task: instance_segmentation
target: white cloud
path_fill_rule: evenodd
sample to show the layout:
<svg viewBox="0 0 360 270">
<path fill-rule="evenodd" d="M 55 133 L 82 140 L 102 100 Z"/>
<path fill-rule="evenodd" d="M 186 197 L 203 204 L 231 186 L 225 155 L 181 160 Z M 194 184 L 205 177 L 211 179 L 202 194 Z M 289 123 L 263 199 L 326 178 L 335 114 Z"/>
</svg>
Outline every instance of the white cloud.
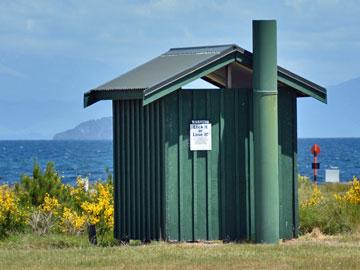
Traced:
<svg viewBox="0 0 360 270">
<path fill-rule="evenodd" d="M 24 78 L 28 77 L 24 74 L 0 63 L 0 75 L 10 76 L 14 77 Z"/>
<path fill-rule="evenodd" d="M 251 19 L 273 18 L 278 20 L 279 47 L 287 53 L 283 54 L 291 61 L 309 60 L 317 53 L 317 67 L 321 69 L 322 61 L 326 61 L 325 55 L 321 55 L 321 51 L 335 55 L 337 51 L 345 49 L 357 52 L 356 48 L 360 42 L 360 36 L 357 27 L 359 23 L 359 6 L 356 1 L 324 0 L 287 0 L 277 1 L 270 5 L 264 0 L 251 1 L 221 0 L 196 1 L 186 0 L 115 1 L 103 1 L 89 0 L 85 2 L 75 1 L 19 1 L 0 1 L 0 52 L 25 53 L 87 58 L 112 63 L 121 61 L 126 64 L 134 62 L 138 63 L 138 59 L 148 58 L 170 47 L 222 43 L 236 43 L 251 50 Z"/>
</svg>

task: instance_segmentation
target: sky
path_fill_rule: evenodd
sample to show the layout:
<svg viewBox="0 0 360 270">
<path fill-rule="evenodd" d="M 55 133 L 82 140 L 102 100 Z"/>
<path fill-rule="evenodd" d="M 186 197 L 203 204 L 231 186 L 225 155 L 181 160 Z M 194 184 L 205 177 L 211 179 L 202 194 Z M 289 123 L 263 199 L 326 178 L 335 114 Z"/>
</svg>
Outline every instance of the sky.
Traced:
<svg viewBox="0 0 360 270">
<path fill-rule="evenodd" d="M 278 64 L 302 76 L 323 86 L 332 86 L 360 76 L 360 1 L 320 0 L 238 1 L 233 0 L 209 1 L 168 0 L 140 1 L 97 1 L 93 0 L 79 1 L 35 1 L 0 0 L 0 139 L 50 139 L 56 133 L 73 127 L 83 121 L 111 115 L 111 101 L 101 101 L 83 110 L 83 93 L 174 47 L 225 44 L 235 43 L 252 52 L 252 19 L 276 19 L 278 26 Z M 298 127 L 299 137 L 318 137 L 324 135 L 321 131 L 314 128 L 314 121 L 308 121 L 312 106 L 326 106 L 319 103 L 301 99 L 298 103 L 300 121 Z M 332 132 L 330 136 L 342 136 L 347 134 Z"/>
</svg>

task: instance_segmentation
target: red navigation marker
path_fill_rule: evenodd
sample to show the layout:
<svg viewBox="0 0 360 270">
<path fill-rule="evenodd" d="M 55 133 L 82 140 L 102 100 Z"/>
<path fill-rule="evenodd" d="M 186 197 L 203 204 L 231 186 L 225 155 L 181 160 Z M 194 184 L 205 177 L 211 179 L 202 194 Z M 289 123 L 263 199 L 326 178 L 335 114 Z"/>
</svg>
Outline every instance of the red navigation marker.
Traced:
<svg viewBox="0 0 360 270">
<path fill-rule="evenodd" d="M 320 152 L 320 147 L 318 146 L 320 145 L 314 144 L 311 149 L 311 153 L 313 154 L 314 158 L 314 160 L 312 164 L 312 168 L 314 173 L 314 177 L 313 180 L 316 185 L 317 182 L 317 169 L 320 169 L 320 163 L 317 162 L 317 156 Z"/>
<path fill-rule="evenodd" d="M 319 145 L 315 144 L 314 144 L 311 149 L 311 153 L 315 156 L 316 156 L 320 153 L 320 149 Z"/>
</svg>

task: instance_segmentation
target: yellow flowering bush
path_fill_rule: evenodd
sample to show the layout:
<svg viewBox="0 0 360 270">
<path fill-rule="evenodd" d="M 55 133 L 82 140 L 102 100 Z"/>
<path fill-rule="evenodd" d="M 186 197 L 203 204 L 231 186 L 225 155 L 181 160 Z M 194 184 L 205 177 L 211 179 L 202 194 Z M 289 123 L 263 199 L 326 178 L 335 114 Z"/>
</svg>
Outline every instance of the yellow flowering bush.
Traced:
<svg viewBox="0 0 360 270">
<path fill-rule="evenodd" d="M 7 232 L 21 228 L 25 225 L 26 215 L 24 210 L 20 207 L 18 203 L 18 199 L 15 195 L 14 191 L 10 189 L 7 185 L 2 185 L 0 188 L 0 237 L 3 237 Z"/>
<path fill-rule="evenodd" d="M 316 184 L 313 187 L 313 189 L 310 198 L 307 199 L 301 203 L 302 208 L 303 207 L 314 206 L 319 204 L 324 201 L 324 198 L 320 190 Z"/>
<path fill-rule="evenodd" d="M 360 198 L 360 184 L 358 179 L 355 178 L 350 186 L 342 183 L 333 184 L 327 183 L 319 186 L 311 184 L 309 179 L 305 180 L 299 177 L 299 199 L 300 203 L 299 212 L 300 223 L 299 230 L 303 233 L 309 233 L 315 228 L 319 228 L 324 234 L 334 234 L 358 230 L 360 222 L 360 204 L 358 199 Z"/>
<path fill-rule="evenodd" d="M 340 202 L 343 202 L 352 204 L 356 205 L 360 205 L 360 182 L 355 176 L 349 189 L 346 193 L 342 195 L 336 194 L 334 195 L 336 200 Z"/>
<path fill-rule="evenodd" d="M 61 208 L 61 206 L 57 198 L 53 197 L 51 197 L 47 192 L 44 198 L 44 202 L 39 206 L 39 210 L 45 213 L 52 214 L 55 216 L 57 216 L 58 215 Z"/>
<path fill-rule="evenodd" d="M 113 216 L 114 212 L 113 204 L 112 185 L 111 183 L 101 183 L 96 183 L 93 191 L 91 191 L 91 197 L 90 201 L 86 201 L 81 204 L 81 208 L 82 208 L 87 218 L 87 222 L 90 224 L 99 226 L 101 230 L 111 230 L 114 225 L 114 220 Z"/>
<path fill-rule="evenodd" d="M 30 229 L 35 233 L 41 235 L 53 232 L 60 232 L 72 234 L 79 234 L 85 231 L 87 225 L 94 225 L 100 237 L 100 238 L 113 229 L 114 225 L 114 218 L 112 178 L 108 171 L 107 182 L 97 182 L 89 187 L 89 178 L 77 177 L 75 185 L 64 184 L 52 163 L 48 163 L 44 171 L 40 168 L 39 164 L 35 163 L 32 176 L 25 175 L 21 177 L 20 181 L 12 187 L 6 186 L 0 186 L 0 237 L 4 236 L 7 232 L 17 230 L 21 227 Z"/>
<path fill-rule="evenodd" d="M 82 233 L 85 229 L 86 220 L 86 216 L 79 214 L 75 211 L 70 209 L 71 208 L 64 207 L 64 208 L 60 221 L 61 231 L 67 233 L 74 234 L 78 234 Z"/>
</svg>

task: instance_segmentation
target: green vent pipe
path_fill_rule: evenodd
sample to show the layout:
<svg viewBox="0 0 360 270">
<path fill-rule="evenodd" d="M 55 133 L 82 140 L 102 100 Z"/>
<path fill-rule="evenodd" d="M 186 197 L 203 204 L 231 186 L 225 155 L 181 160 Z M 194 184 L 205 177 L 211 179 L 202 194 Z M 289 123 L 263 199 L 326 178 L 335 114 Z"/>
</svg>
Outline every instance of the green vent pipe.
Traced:
<svg viewBox="0 0 360 270">
<path fill-rule="evenodd" d="M 258 21 L 253 21 L 253 91 L 254 125 L 254 157 L 255 161 L 254 165 L 255 185 L 255 241 L 259 243 L 276 243 L 279 239 L 279 186 L 278 179 L 279 175 L 278 170 L 278 120 L 277 87 L 277 47 L 276 20 L 260 20 Z"/>
</svg>

